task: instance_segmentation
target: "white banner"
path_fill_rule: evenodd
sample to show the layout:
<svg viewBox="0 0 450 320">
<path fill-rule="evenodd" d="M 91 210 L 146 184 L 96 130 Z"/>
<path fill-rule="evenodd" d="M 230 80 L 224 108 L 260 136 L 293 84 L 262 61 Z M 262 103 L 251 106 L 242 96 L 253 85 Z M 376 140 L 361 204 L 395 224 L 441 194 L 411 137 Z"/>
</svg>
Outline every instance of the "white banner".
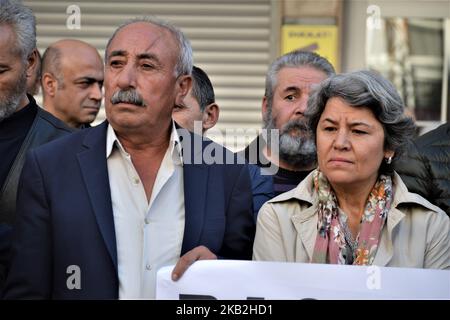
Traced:
<svg viewBox="0 0 450 320">
<path fill-rule="evenodd" d="M 236 300 L 255 299 L 450 299 L 450 271 L 403 268 L 394 268 L 370 266 L 369 267 L 340 265 L 313 264 L 251 261 L 222 260 L 208 260 L 195 262 L 177 282 L 173 282 L 170 277 L 173 266 L 163 268 L 159 270 L 157 278 L 157 299 L 229 299 Z"/>
</svg>

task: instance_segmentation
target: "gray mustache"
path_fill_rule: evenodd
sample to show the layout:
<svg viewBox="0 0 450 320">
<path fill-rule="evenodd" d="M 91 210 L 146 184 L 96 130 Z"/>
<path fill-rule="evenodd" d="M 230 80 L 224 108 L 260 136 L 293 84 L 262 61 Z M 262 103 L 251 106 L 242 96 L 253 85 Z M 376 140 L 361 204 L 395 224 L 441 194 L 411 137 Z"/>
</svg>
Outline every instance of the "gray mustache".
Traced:
<svg viewBox="0 0 450 320">
<path fill-rule="evenodd" d="M 134 89 L 130 89 L 128 90 L 120 90 L 114 93 L 110 100 L 112 104 L 125 103 L 133 104 L 137 106 L 145 107 L 146 106 L 141 95 L 135 90 Z"/>
</svg>

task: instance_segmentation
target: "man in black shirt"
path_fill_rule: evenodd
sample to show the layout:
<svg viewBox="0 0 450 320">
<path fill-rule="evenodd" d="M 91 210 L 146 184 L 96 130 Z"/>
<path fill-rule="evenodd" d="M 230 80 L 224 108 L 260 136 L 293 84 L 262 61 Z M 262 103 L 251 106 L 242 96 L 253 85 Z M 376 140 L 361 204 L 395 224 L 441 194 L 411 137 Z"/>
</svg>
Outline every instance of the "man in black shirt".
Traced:
<svg viewBox="0 0 450 320">
<path fill-rule="evenodd" d="M 263 120 L 265 131 L 252 142 L 243 151 L 248 162 L 261 166 L 263 174 L 273 174 L 273 184 L 275 196 L 290 190 L 299 184 L 316 166 L 316 153 L 315 144 L 310 135 L 304 116 L 309 95 L 313 87 L 334 73 L 334 68 L 326 59 L 312 52 L 300 51 L 294 51 L 277 58 L 271 65 L 266 76 L 265 94 L 262 102 Z M 279 140 L 271 138 L 273 129 L 279 130 Z"/>
<path fill-rule="evenodd" d="M 0 166 L 0 294 L 8 264 L 11 228 L 15 220 L 16 210 L 16 196 L 19 178 L 25 159 L 26 152 L 32 148 L 45 143 L 58 137 L 71 132 L 64 124 L 57 119 L 38 107 L 32 96 L 26 94 L 27 80 L 33 74 L 37 60 L 35 21 L 32 11 L 18 2 L 10 0 L 0 0 L 0 153 L 1 157 Z"/>
</svg>

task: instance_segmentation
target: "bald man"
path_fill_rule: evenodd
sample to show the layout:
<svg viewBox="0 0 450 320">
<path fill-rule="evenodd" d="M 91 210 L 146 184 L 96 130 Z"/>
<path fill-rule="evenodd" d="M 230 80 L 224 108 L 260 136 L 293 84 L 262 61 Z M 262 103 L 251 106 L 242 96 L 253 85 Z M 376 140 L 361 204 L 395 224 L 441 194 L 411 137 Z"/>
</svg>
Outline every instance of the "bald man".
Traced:
<svg viewBox="0 0 450 320">
<path fill-rule="evenodd" d="M 58 41 L 49 46 L 45 52 L 42 59 L 42 78 L 41 82 L 43 95 L 43 102 L 44 108 L 72 128 L 82 128 L 89 127 L 91 123 L 95 120 L 100 108 L 102 98 L 103 72 L 103 64 L 101 58 L 95 47 L 82 41 L 67 39 Z"/>
</svg>

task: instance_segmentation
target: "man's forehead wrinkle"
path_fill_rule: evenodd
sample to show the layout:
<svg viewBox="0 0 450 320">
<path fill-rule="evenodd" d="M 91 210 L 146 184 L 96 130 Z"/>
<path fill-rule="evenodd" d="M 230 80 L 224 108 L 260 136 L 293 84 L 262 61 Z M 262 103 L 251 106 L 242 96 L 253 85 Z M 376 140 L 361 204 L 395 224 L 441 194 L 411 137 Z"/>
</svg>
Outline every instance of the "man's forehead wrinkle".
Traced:
<svg viewBox="0 0 450 320">
<path fill-rule="evenodd" d="M 165 40 L 163 32 L 157 32 L 158 36 L 151 41 L 145 48 L 136 53 L 136 56 L 140 58 L 141 57 L 148 57 L 152 58 L 157 59 L 157 55 L 151 53 L 152 49 L 159 44 L 161 40 Z M 123 49 L 113 50 L 116 52 L 123 52 L 125 56 L 129 56 L 130 55 L 130 51 L 127 48 Z"/>
<path fill-rule="evenodd" d="M 163 36 L 161 32 L 157 32 L 159 33 L 157 37 L 156 38 L 155 37 L 153 41 L 149 43 L 149 45 L 145 48 L 143 53 L 146 53 L 150 51 L 152 47 L 156 46 L 159 42 Z"/>
</svg>

